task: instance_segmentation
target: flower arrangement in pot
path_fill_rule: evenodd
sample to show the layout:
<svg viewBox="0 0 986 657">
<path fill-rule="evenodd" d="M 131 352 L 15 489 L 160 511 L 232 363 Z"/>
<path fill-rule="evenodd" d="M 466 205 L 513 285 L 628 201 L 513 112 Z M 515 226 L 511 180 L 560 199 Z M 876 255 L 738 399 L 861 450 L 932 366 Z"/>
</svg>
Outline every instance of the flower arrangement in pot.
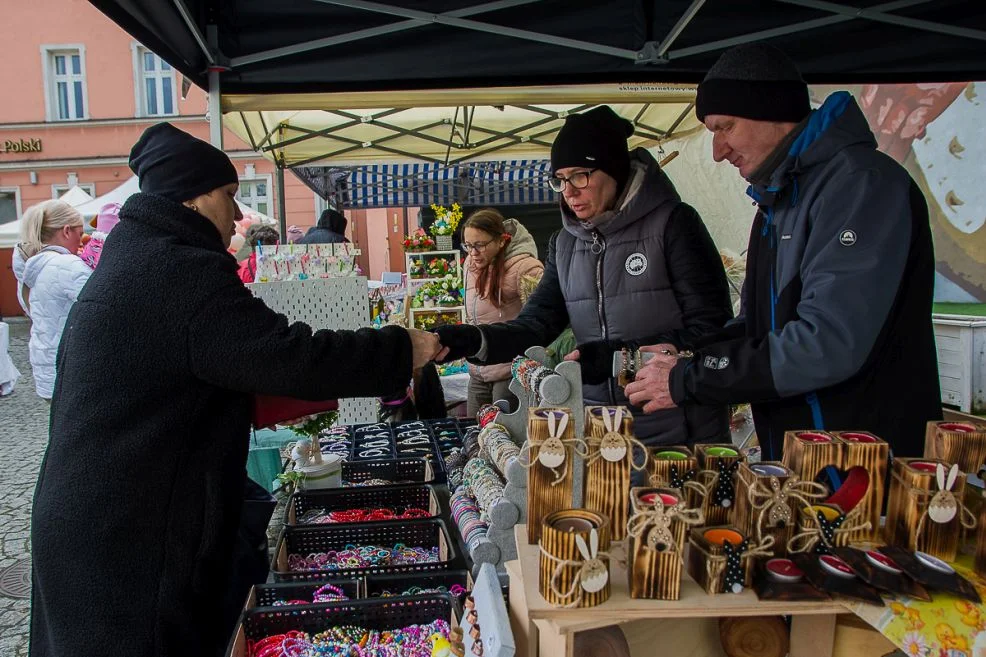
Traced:
<svg viewBox="0 0 986 657">
<path fill-rule="evenodd" d="M 428 276 L 434 278 L 447 276 L 450 272 L 450 262 L 444 258 L 436 257 L 427 262 L 425 269 Z"/>
<path fill-rule="evenodd" d="M 403 243 L 404 252 L 419 252 L 435 250 L 435 241 L 422 229 L 418 227 L 412 234 L 405 236 Z"/>
<path fill-rule="evenodd" d="M 456 231 L 463 216 L 461 206 L 457 203 L 453 203 L 450 209 L 433 203 L 430 207 L 435 213 L 436 218 L 430 227 L 431 234 L 435 236 L 437 245 L 440 250 L 452 250 L 452 236 Z"/>
</svg>

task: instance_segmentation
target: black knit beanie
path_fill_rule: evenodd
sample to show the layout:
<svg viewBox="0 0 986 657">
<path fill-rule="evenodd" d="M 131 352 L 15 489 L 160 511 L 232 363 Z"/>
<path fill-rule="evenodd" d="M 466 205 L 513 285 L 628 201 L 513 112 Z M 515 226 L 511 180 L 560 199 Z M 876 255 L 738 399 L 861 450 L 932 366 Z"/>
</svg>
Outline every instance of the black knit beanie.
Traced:
<svg viewBox="0 0 986 657">
<path fill-rule="evenodd" d="M 697 90 L 696 113 L 699 120 L 703 122 L 708 114 L 731 116 L 763 121 L 800 122 L 810 111 L 808 88 L 795 64 L 783 51 L 764 43 L 752 43 L 737 46 L 723 53 L 707 74 Z"/>
<path fill-rule="evenodd" d="M 159 195 L 178 202 L 186 201 L 225 185 L 238 182 L 237 172 L 228 157 L 221 151 L 207 143 L 167 123 L 159 123 L 145 130 L 130 152 L 129 166 L 138 177 L 141 192 Z"/>
<path fill-rule="evenodd" d="M 551 150 L 551 172 L 568 167 L 583 167 L 602 170 L 616 180 L 618 189 L 622 190 L 629 176 L 630 160 L 626 141 L 634 132 L 634 124 L 616 114 L 609 106 L 601 106 L 584 113 L 569 115 L 554 141 Z"/>
</svg>

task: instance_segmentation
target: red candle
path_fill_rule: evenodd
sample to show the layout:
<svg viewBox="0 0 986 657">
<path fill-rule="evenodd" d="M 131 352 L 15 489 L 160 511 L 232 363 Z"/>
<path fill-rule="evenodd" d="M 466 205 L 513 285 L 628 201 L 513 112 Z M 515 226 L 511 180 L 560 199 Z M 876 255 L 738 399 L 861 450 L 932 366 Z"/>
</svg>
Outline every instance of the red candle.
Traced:
<svg viewBox="0 0 986 657">
<path fill-rule="evenodd" d="M 678 503 L 678 498 L 670 494 L 651 492 L 653 493 L 646 493 L 639 495 L 638 499 L 645 504 L 655 504 L 658 499 L 666 506 L 672 506 Z"/>
<path fill-rule="evenodd" d="M 891 559 L 885 555 L 876 551 L 870 550 L 865 553 L 868 561 L 875 566 L 893 574 L 898 574 L 902 573 L 902 569 Z"/>
<path fill-rule="evenodd" d="M 937 426 L 944 430 L 964 433 L 973 432 L 976 430 L 974 426 L 970 424 L 960 423 L 943 423 Z"/>
<path fill-rule="evenodd" d="M 919 461 L 915 461 L 908 464 L 912 468 L 921 472 L 936 473 L 938 464 L 931 462 Z"/>
<path fill-rule="evenodd" d="M 847 563 L 839 557 L 832 555 L 823 555 L 819 557 L 819 562 L 822 568 L 827 572 L 834 575 L 845 578 L 851 578 L 855 576 L 853 571 Z"/>
<path fill-rule="evenodd" d="M 825 434 L 814 432 L 801 432 L 797 434 L 797 438 L 806 442 L 823 443 L 831 442 L 831 437 Z"/>
<path fill-rule="evenodd" d="M 840 435 L 844 440 L 852 442 L 865 443 L 874 443 L 878 442 L 877 438 L 869 434 L 856 432 L 848 432 L 840 434 Z"/>
<path fill-rule="evenodd" d="M 765 567 L 769 576 L 775 580 L 785 582 L 795 582 L 800 581 L 803 576 L 803 572 L 790 559 L 782 558 L 775 558 L 767 561 Z"/>
</svg>

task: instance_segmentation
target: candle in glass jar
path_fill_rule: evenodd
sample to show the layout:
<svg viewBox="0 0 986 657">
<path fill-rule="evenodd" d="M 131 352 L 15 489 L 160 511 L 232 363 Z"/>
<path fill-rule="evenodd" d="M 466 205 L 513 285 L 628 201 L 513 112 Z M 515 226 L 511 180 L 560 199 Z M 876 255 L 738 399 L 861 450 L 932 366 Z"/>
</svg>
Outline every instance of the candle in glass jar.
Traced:
<svg viewBox="0 0 986 657">
<path fill-rule="evenodd" d="M 876 437 L 869 434 L 857 432 L 840 433 L 840 437 L 846 441 L 860 443 L 875 443 L 879 441 Z"/>
<path fill-rule="evenodd" d="M 639 495 L 637 499 L 646 504 L 655 504 L 658 499 L 662 502 L 664 506 L 672 506 L 678 503 L 678 498 L 672 495 L 664 493 L 650 492 L 652 493 L 644 493 Z"/>
<path fill-rule="evenodd" d="M 713 545 L 722 546 L 727 540 L 735 546 L 739 546 L 743 541 L 743 537 L 739 532 L 729 529 L 715 528 L 706 530 L 703 535 L 707 542 Z"/>
<path fill-rule="evenodd" d="M 831 437 L 825 434 L 814 432 L 801 432 L 797 434 L 797 438 L 805 442 L 824 443 L 831 442 Z"/>
<path fill-rule="evenodd" d="M 574 517 L 558 518 L 552 523 L 552 527 L 557 530 L 565 532 L 587 532 L 594 528 L 593 523 L 583 518 Z"/>
</svg>

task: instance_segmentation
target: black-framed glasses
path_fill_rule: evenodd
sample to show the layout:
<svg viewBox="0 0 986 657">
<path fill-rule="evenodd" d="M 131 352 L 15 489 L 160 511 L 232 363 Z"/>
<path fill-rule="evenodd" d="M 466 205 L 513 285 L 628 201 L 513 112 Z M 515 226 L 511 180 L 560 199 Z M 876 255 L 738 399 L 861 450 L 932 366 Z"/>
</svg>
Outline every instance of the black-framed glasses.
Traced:
<svg viewBox="0 0 986 657">
<path fill-rule="evenodd" d="M 463 242 L 461 244 L 461 248 L 465 253 L 474 252 L 478 253 L 482 251 L 494 240 L 487 240 L 485 241 L 477 242 L 473 243 Z"/>
<path fill-rule="evenodd" d="M 590 175 L 598 169 L 589 169 L 591 170 L 577 172 L 568 177 L 565 177 L 556 175 L 549 178 L 548 183 L 549 187 L 555 192 L 562 193 L 567 183 L 576 189 L 582 189 L 588 186 Z"/>
</svg>

